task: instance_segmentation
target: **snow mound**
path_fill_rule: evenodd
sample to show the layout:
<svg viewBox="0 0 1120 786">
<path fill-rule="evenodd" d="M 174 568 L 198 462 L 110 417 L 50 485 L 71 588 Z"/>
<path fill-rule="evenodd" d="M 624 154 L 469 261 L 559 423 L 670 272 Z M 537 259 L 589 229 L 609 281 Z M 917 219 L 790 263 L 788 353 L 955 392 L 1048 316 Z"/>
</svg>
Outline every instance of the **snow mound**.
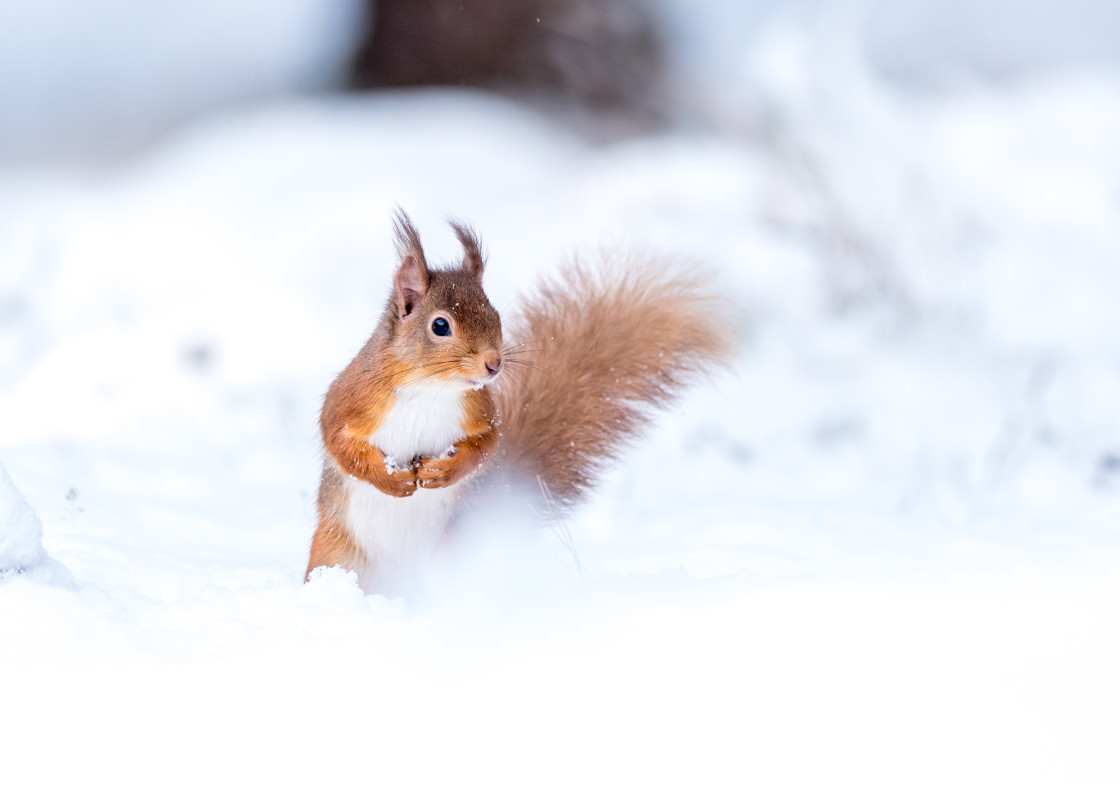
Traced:
<svg viewBox="0 0 1120 786">
<path fill-rule="evenodd" d="M 68 582 L 71 578 L 66 568 L 49 556 L 42 546 L 42 526 L 36 514 L 15 485 L 3 465 L 0 465 L 0 582 L 14 575 L 27 575 L 55 582 Z"/>
</svg>

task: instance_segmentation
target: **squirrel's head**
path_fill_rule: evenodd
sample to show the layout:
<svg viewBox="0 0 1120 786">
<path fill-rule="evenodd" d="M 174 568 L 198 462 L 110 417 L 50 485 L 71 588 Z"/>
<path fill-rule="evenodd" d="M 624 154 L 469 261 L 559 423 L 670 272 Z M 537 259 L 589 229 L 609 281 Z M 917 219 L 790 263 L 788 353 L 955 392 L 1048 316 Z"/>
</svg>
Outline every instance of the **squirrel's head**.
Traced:
<svg viewBox="0 0 1120 786">
<path fill-rule="evenodd" d="M 411 384 L 424 380 L 480 387 L 496 378 L 503 366 L 501 320 L 481 287 L 485 261 L 478 238 L 468 226 L 455 222 L 450 224 L 463 248 L 464 256 L 458 265 L 447 269 L 429 269 L 416 229 L 403 211 L 398 211 L 395 222 L 397 246 L 400 259 L 386 316 L 393 349 L 398 359 L 409 371 L 402 375 L 402 383 Z"/>
</svg>

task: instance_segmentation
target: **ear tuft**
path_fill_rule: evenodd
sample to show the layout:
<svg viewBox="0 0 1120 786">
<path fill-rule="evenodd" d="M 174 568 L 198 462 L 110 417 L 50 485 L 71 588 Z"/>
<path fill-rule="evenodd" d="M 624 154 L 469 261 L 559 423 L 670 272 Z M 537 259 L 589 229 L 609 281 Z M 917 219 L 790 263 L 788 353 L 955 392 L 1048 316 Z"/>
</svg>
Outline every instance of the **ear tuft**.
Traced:
<svg viewBox="0 0 1120 786">
<path fill-rule="evenodd" d="M 398 207 L 394 221 L 397 251 L 400 257 L 400 264 L 394 280 L 394 296 L 398 318 L 403 318 L 409 315 L 427 292 L 430 282 L 430 277 L 419 236 L 408 215 Z"/>
<path fill-rule="evenodd" d="M 451 220 L 450 224 L 464 250 L 464 256 L 461 267 L 481 281 L 485 265 L 485 257 L 478 236 L 469 225 Z"/>
</svg>

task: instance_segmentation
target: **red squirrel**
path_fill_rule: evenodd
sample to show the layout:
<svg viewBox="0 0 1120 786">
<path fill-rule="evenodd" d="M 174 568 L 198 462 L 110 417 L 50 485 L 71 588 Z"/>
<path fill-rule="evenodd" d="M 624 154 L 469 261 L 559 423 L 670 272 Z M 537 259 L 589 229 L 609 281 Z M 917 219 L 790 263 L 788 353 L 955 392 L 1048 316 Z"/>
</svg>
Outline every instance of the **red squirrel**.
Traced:
<svg viewBox="0 0 1120 786">
<path fill-rule="evenodd" d="M 596 478 L 648 422 L 652 407 L 669 403 L 691 379 L 727 359 L 731 346 L 712 315 L 719 303 L 696 273 L 650 262 L 642 265 L 608 264 L 594 270 L 576 261 L 524 302 L 509 341 L 503 339 L 502 321 L 481 287 L 486 260 L 476 233 L 463 223 L 450 223 L 464 251 L 459 264 L 445 269 L 429 268 L 417 231 L 405 213 L 398 212 L 395 223 L 399 262 L 388 303 L 372 337 L 329 387 L 319 420 L 326 453 L 318 497 L 318 519 L 304 580 L 319 566 L 337 566 L 354 571 L 365 592 L 389 591 L 423 565 L 437 549 L 468 494 L 487 495 L 479 479 L 502 476 L 528 478 L 554 509 L 566 510 L 595 485 Z"/>
</svg>

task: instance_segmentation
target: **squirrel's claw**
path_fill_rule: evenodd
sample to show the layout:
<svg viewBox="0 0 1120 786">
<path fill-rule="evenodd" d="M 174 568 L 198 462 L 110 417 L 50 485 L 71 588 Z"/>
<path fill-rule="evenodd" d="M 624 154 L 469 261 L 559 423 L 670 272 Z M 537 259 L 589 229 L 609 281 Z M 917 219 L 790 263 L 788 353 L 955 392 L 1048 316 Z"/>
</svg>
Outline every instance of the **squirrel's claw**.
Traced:
<svg viewBox="0 0 1120 786">
<path fill-rule="evenodd" d="M 452 485 L 462 476 L 465 467 L 460 454 L 453 454 L 445 458 L 428 457 L 420 459 L 416 472 L 417 480 L 421 488 L 431 489 L 442 488 Z"/>
</svg>

